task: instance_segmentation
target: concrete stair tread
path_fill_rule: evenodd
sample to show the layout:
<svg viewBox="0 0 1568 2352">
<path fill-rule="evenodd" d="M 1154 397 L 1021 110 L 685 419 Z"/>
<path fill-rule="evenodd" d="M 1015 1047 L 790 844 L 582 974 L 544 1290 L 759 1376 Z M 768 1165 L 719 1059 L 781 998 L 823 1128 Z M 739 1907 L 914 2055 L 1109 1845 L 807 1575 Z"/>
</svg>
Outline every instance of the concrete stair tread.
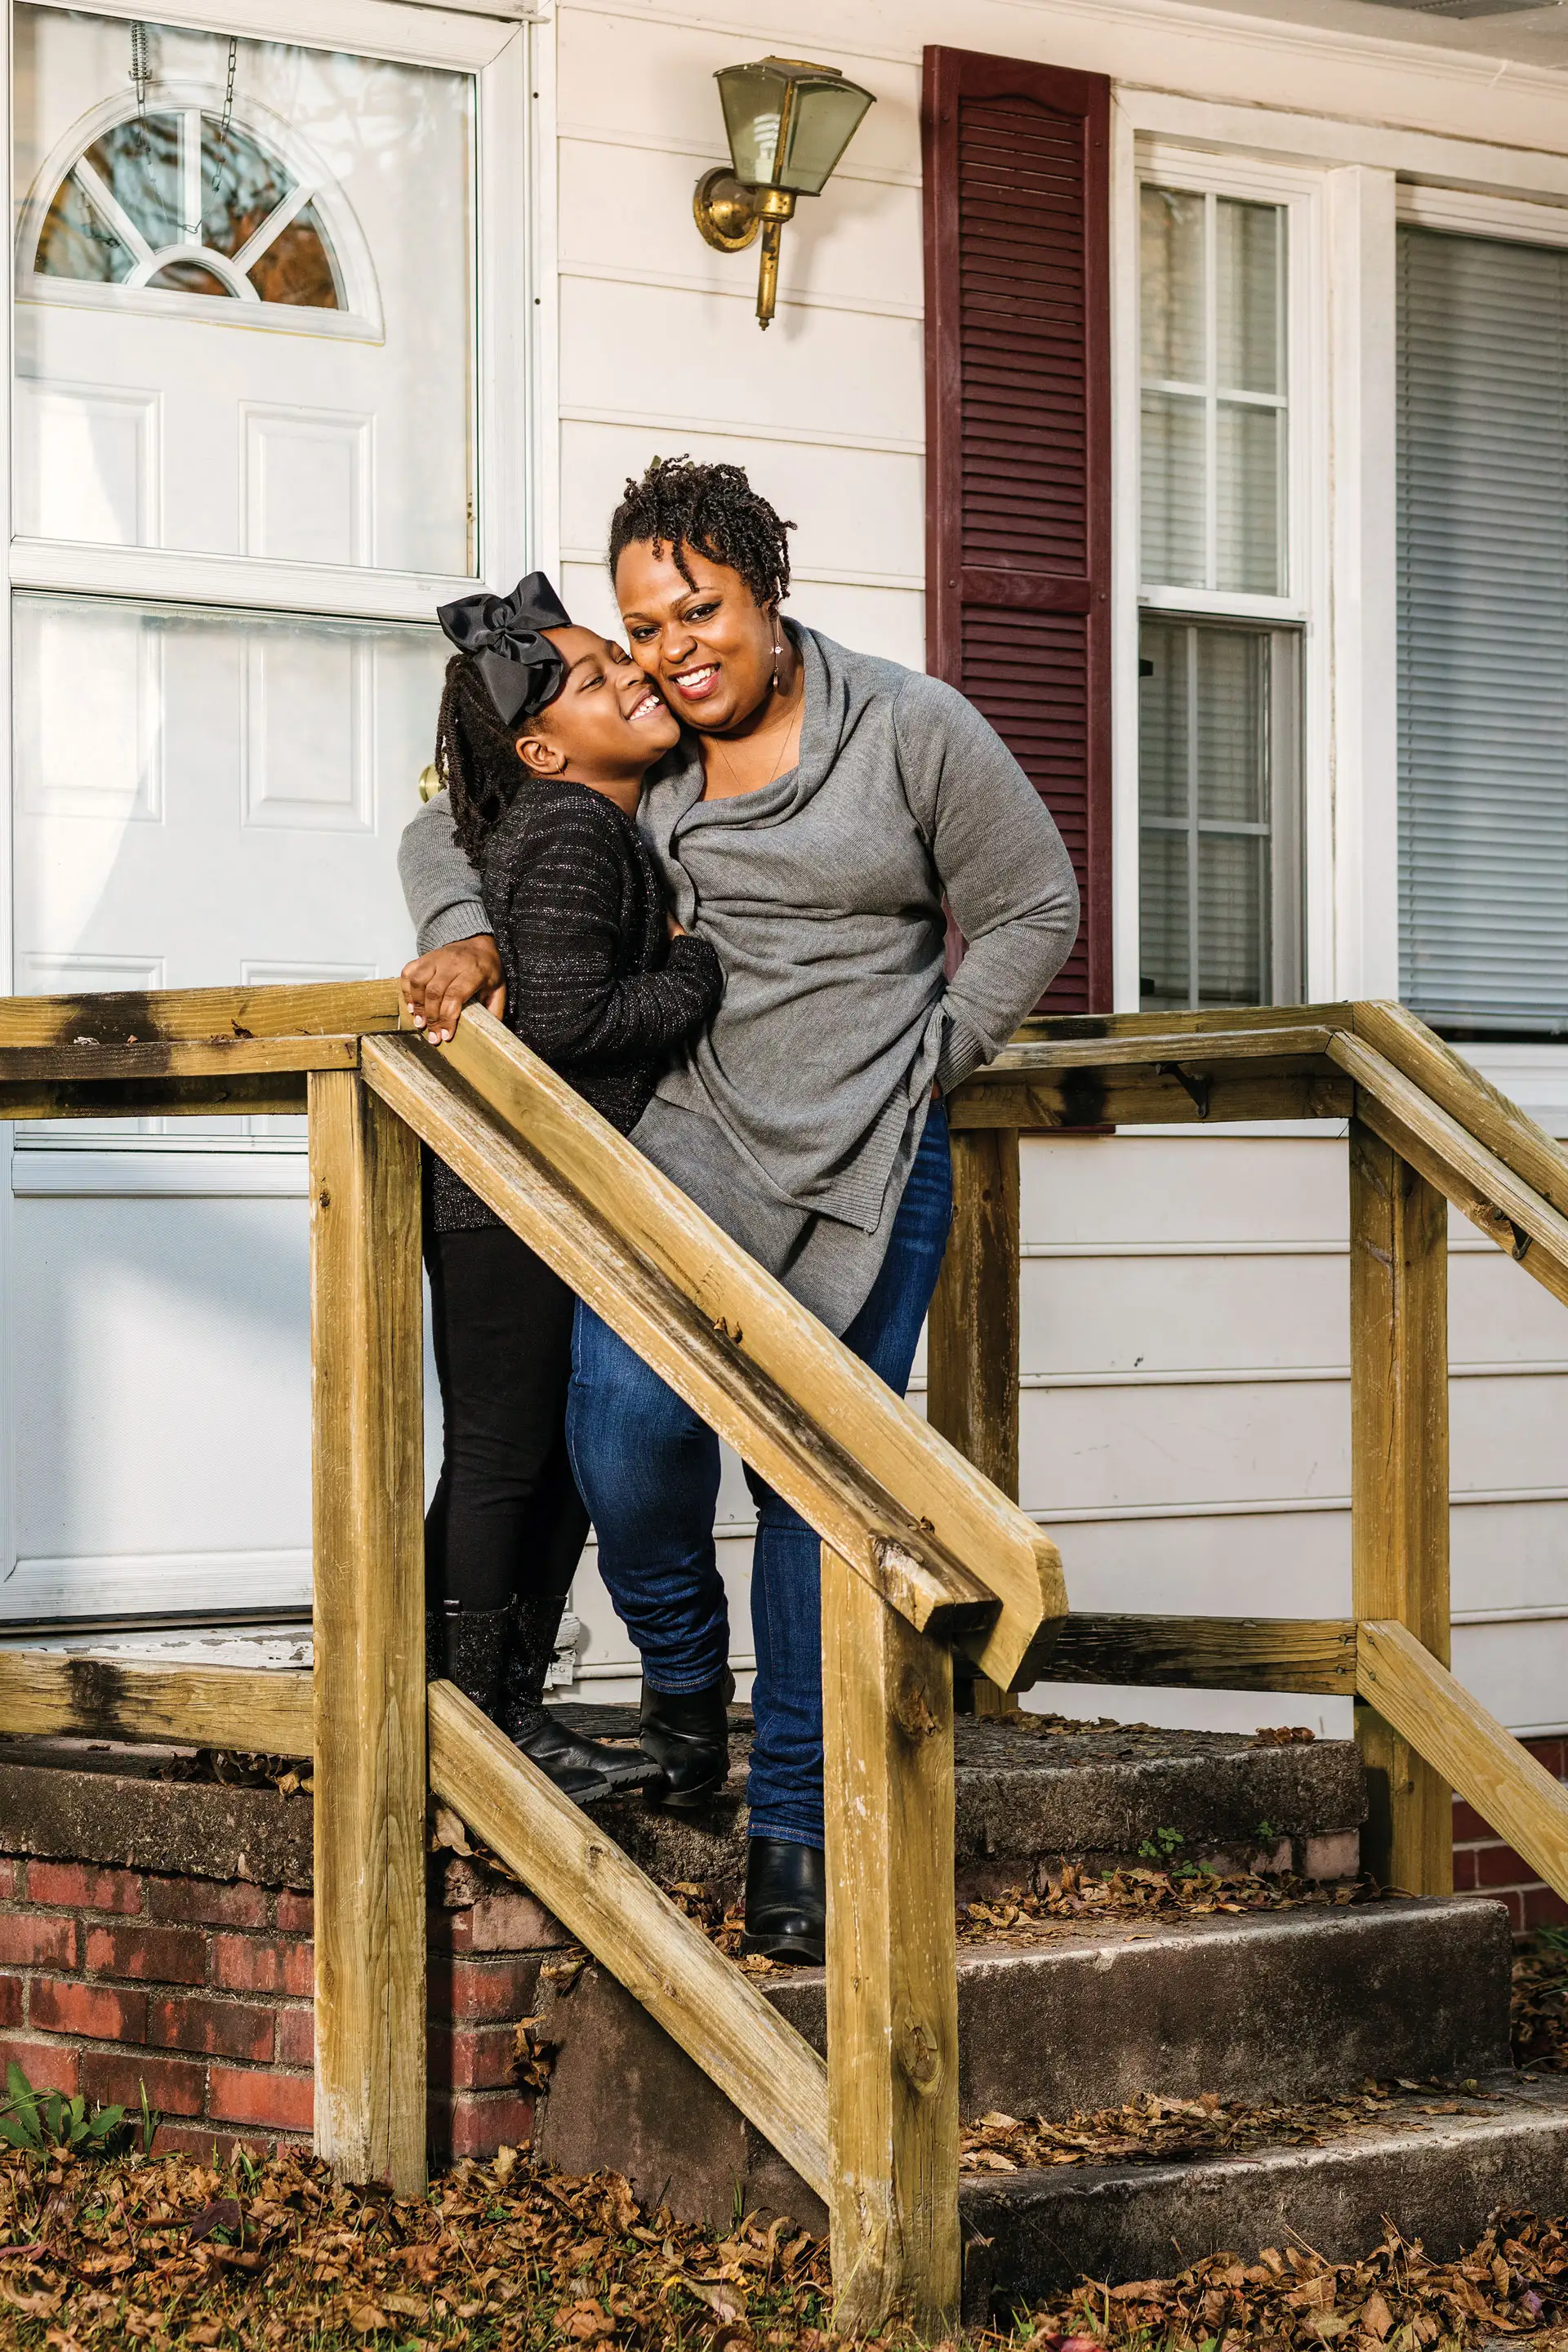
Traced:
<svg viewBox="0 0 1568 2352">
<path fill-rule="evenodd" d="M 1568 2078 L 1542 2078 L 1533 2083 L 1509 2077 L 1454 2115 L 1419 2115 L 1430 2095 L 1412 2096 L 1407 2117 L 1394 2125 L 1382 2120 L 1307 2146 L 1287 2143 L 1172 2161 L 1068 2164 L 961 2179 L 960 2202 L 966 2235 L 987 2242 L 983 2257 L 998 2297 L 1052 2292 L 1085 2275 L 1114 2283 L 1166 2276 L 1219 2252 L 1254 2261 L 1264 2246 L 1304 2242 L 1330 2261 L 1357 2260 L 1379 2242 L 1385 2216 L 1439 2261 L 1451 2259 L 1479 2235 L 1499 2203 L 1559 2211 L 1568 2175 Z"/>
<path fill-rule="evenodd" d="M 1074 1855 L 1133 1858 L 1149 1843 L 1173 1859 L 1216 1857 L 1326 1877 L 1352 1874 L 1358 1866 L 1356 1835 L 1366 1813 L 1365 1777 L 1354 1742 L 1321 1740 L 1263 1745 L 1245 1736 L 1097 1723 L 1066 1726 L 1061 1718 L 993 1719 L 960 1717 L 955 1725 L 956 1853 L 960 1887 L 975 1893 L 1031 1878 L 1042 1864 Z M 674 1816 L 649 1809 L 636 1798 L 610 1799 L 595 1809 L 595 1818 L 656 1877 L 739 1885 L 744 1873 L 744 1785 L 751 1738 L 750 1710 L 731 1709 L 731 1767 L 727 1789 L 703 1817 Z M 635 1735 L 637 1710 L 631 1706 L 562 1705 L 563 1718 L 592 1737 L 626 1738 Z"/>
</svg>

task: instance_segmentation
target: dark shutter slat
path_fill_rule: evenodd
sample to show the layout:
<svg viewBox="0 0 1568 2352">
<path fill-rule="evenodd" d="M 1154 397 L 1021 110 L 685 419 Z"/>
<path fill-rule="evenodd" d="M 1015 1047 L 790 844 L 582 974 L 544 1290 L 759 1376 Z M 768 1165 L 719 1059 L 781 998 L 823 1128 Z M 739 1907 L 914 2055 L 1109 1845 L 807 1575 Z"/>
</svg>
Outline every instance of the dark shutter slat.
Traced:
<svg viewBox="0 0 1568 2352">
<path fill-rule="evenodd" d="M 966 693 L 996 728 L 1049 806 L 1075 862 L 1085 909 L 1079 942 L 1047 1000 L 1052 1012 L 1107 1011 L 1111 1004 L 1110 743 L 1109 82 L 1103 79 L 954 48 L 926 49 L 923 113 L 927 298 L 928 667 Z"/>
</svg>

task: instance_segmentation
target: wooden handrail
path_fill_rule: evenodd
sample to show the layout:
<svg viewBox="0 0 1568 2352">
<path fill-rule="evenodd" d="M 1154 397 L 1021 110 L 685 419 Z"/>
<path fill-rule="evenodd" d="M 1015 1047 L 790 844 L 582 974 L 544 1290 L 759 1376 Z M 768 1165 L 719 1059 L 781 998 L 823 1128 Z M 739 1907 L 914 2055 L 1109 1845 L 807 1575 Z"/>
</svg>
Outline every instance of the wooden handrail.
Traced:
<svg viewBox="0 0 1568 2352">
<path fill-rule="evenodd" d="M 437 1055 L 413 1039 L 365 1041 L 364 1075 L 436 1148 L 467 1154 L 459 1171 L 500 1214 L 524 1217 L 531 1243 L 894 1607 L 922 1630 L 941 1630 L 933 1612 L 988 1609 L 991 1622 L 981 1628 L 949 1615 L 953 1636 L 994 1681 L 1010 1683 L 1047 1622 L 1066 1612 L 1059 1557 L 1053 1541 L 889 1390 L 695 1204 L 490 1016 L 469 1007 L 450 1046 Z M 500 1207 L 498 1146 L 509 1133 L 518 1158 L 510 1162 L 508 1208 Z M 478 1097 L 466 1134 L 452 1073 Z M 431 1123 L 445 1118 L 446 1142 L 437 1142 Z"/>
<path fill-rule="evenodd" d="M 1338 1031 L 1331 1041 L 1331 1057 L 1357 1083 L 1358 1116 L 1469 1218 L 1488 1237 L 1513 1256 L 1562 1302 L 1568 1303 L 1568 1218 L 1475 1137 L 1460 1119 L 1431 1100 L 1416 1084 L 1358 1035 Z"/>
<path fill-rule="evenodd" d="M 602 1961 L 823 2200 L 831 2195 L 826 2063 L 759 1990 L 600 1829 L 449 1682 L 436 1681 L 427 1693 L 431 1786 L 501 1857 L 588 1950 Z"/>
<path fill-rule="evenodd" d="M 1366 1621 L 1358 1632 L 1358 1679 L 1362 1696 L 1407 1740 L 1558 1895 L 1568 1901 L 1568 1790 L 1483 1707 L 1403 1624 Z"/>
<path fill-rule="evenodd" d="M 1470 1135 L 1559 1212 L 1568 1216 L 1568 1150 L 1405 1007 L 1394 1003 L 1367 1001 L 1351 1007 L 1353 1033 L 1423 1090 L 1435 1105 L 1458 1120 Z"/>
<path fill-rule="evenodd" d="M 315 1036 L 393 1031 L 405 1024 L 398 982 L 391 978 L 367 981 L 153 991 L 112 992 L 74 996 L 17 996 L 0 999 L 0 1048 L 132 1045 L 160 1041 L 210 1042 L 215 1039 Z M 87 1066 L 73 1075 L 91 1076 Z"/>
</svg>

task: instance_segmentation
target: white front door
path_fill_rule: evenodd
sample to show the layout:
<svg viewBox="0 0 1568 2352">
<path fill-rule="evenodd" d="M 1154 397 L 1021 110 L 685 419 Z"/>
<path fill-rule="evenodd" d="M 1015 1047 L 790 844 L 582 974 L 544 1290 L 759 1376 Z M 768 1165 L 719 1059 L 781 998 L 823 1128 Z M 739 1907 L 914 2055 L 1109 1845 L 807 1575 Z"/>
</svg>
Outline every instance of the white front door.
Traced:
<svg viewBox="0 0 1568 2352">
<path fill-rule="evenodd" d="M 395 856 L 432 744 L 444 650 L 432 614 L 517 527 L 479 511 L 478 132 L 482 110 L 521 109 L 521 29 L 421 9 L 356 5 L 355 28 L 385 28 L 386 54 L 331 46 L 331 7 L 321 9 L 321 47 L 192 30 L 25 5 L 16 9 L 12 646 L 13 987 L 47 992 L 385 973 L 411 951 Z M 5 1303 L 11 1458 L 0 1614 L 21 1620 L 266 1616 L 309 1605 L 309 1377 L 301 1121 L 39 1124 L 13 1140 Z"/>
</svg>

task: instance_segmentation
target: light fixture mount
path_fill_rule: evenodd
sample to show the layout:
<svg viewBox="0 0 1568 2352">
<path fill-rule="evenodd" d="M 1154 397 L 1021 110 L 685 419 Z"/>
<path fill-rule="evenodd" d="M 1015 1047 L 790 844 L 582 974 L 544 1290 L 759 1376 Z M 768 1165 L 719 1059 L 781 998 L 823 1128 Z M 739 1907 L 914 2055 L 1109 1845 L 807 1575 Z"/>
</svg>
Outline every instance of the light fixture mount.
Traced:
<svg viewBox="0 0 1568 2352">
<path fill-rule="evenodd" d="M 793 215 L 798 196 L 819 194 L 875 97 L 833 68 L 772 56 L 749 65 L 726 67 L 716 73 L 732 162 L 702 174 L 694 192 L 693 209 L 698 228 L 709 246 L 725 253 L 743 250 L 761 234 L 762 245 L 757 306 L 758 323 L 765 331 L 774 313 L 782 226 Z"/>
</svg>

